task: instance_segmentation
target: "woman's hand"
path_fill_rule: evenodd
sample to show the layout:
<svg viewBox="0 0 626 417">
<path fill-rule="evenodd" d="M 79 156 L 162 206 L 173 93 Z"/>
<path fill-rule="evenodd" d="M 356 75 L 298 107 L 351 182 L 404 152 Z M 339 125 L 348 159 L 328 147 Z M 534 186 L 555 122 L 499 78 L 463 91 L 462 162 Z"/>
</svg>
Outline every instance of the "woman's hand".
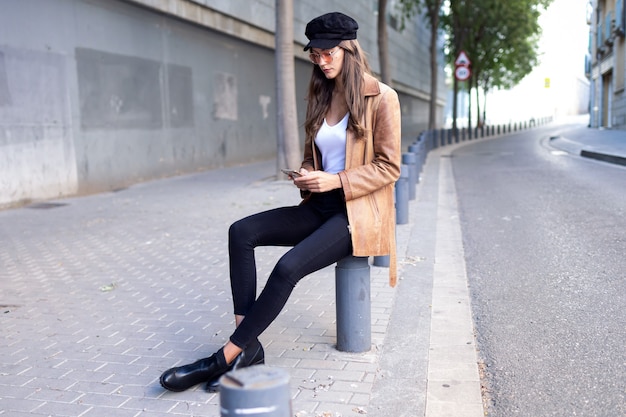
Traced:
<svg viewBox="0 0 626 417">
<path fill-rule="evenodd" d="M 299 172 L 303 175 L 294 179 L 294 183 L 299 189 L 319 193 L 341 188 L 341 181 L 338 174 L 332 174 L 322 171 L 308 171 L 303 168 Z"/>
</svg>

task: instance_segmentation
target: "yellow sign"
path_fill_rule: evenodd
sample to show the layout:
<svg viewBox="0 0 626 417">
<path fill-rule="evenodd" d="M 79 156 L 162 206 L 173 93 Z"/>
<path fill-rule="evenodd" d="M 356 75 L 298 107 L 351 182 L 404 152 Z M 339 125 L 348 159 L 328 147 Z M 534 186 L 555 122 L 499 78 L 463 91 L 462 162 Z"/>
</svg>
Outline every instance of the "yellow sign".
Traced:
<svg viewBox="0 0 626 417">
<path fill-rule="evenodd" d="M 550 88 L 550 78 L 545 78 L 544 81 L 544 88 Z"/>
</svg>

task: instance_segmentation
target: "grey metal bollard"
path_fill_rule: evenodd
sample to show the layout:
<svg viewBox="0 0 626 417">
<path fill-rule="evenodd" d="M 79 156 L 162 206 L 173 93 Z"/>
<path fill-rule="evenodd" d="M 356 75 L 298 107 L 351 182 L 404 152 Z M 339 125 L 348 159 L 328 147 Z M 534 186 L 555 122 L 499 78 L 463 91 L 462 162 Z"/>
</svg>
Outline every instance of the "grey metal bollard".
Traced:
<svg viewBox="0 0 626 417">
<path fill-rule="evenodd" d="M 409 167 L 402 163 L 400 178 L 397 180 L 395 190 L 396 219 L 396 224 L 407 224 L 409 221 L 409 186 L 408 182 L 409 178 Z"/>
<path fill-rule="evenodd" d="M 417 170 L 417 157 L 413 152 L 402 153 L 402 163 L 407 165 L 409 168 L 409 182 L 408 180 L 409 188 L 409 199 L 414 200 L 416 196 L 416 185 L 418 173 Z"/>
<path fill-rule="evenodd" d="M 380 255 L 378 256 L 374 256 L 373 263 L 374 266 L 383 267 L 389 267 L 390 265 L 390 256 L 388 255 Z"/>
<path fill-rule="evenodd" d="M 367 257 L 348 256 L 337 262 L 335 273 L 336 283 L 336 317 L 337 339 L 337 350 L 347 352 L 363 352 L 371 350 L 371 300 L 370 277 L 370 268 Z"/>
<path fill-rule="evenodd" d="M 292 417 L 291 397 L 289 385 L 289 375 L 285 370 L 273 368 L 263 365 L 258 365 L 229 372 L 220 378 L 220 417 L 238 416 L 255 417 Z"/>
<path fill-rule="evenodd" d="M 413 153 L 416 155 L 416 176 L 415 181 L 417 185 L 419 182 L 419 175 L 422 171 L 422 160 L 420 151 L 420 147 L 419 143 L 416 142 L 408 146 L 408 152 Z"/>
</svg>

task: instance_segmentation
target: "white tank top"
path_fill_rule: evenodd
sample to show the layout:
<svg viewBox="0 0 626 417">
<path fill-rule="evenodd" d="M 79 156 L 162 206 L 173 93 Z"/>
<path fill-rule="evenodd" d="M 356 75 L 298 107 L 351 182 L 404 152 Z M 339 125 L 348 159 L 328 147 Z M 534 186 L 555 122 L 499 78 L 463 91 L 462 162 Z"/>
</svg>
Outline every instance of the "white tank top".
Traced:
<svg viewBox="0 0 626 417">
<path fill-rule="evenodd" d="M 322 166 L 324 171 L 333 174 L 337 174 L 345 169 L 345 150 L 349 113 L 346 113 L 343 119 L 335 125 L 330 127 L 327 123 L 325 118 L 323 123 L 316 136 L 315 142 L 322 155 Z"/>
</svg>

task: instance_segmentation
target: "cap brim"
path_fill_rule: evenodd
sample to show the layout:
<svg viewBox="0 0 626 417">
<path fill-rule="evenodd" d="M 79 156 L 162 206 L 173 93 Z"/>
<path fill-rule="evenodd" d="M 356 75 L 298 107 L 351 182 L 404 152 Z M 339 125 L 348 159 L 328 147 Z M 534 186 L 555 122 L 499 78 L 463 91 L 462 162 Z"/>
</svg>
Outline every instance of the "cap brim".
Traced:
<svg viewBox="0 0 626 417">
<path fill-rule="evenodd" d="M 312 48 L 325 49 L 331 49 L 340 44 L 342 40 L 332 39 L 313 39 L 304 47 L 304 51 L 306 51 Z"/>
</svg>

